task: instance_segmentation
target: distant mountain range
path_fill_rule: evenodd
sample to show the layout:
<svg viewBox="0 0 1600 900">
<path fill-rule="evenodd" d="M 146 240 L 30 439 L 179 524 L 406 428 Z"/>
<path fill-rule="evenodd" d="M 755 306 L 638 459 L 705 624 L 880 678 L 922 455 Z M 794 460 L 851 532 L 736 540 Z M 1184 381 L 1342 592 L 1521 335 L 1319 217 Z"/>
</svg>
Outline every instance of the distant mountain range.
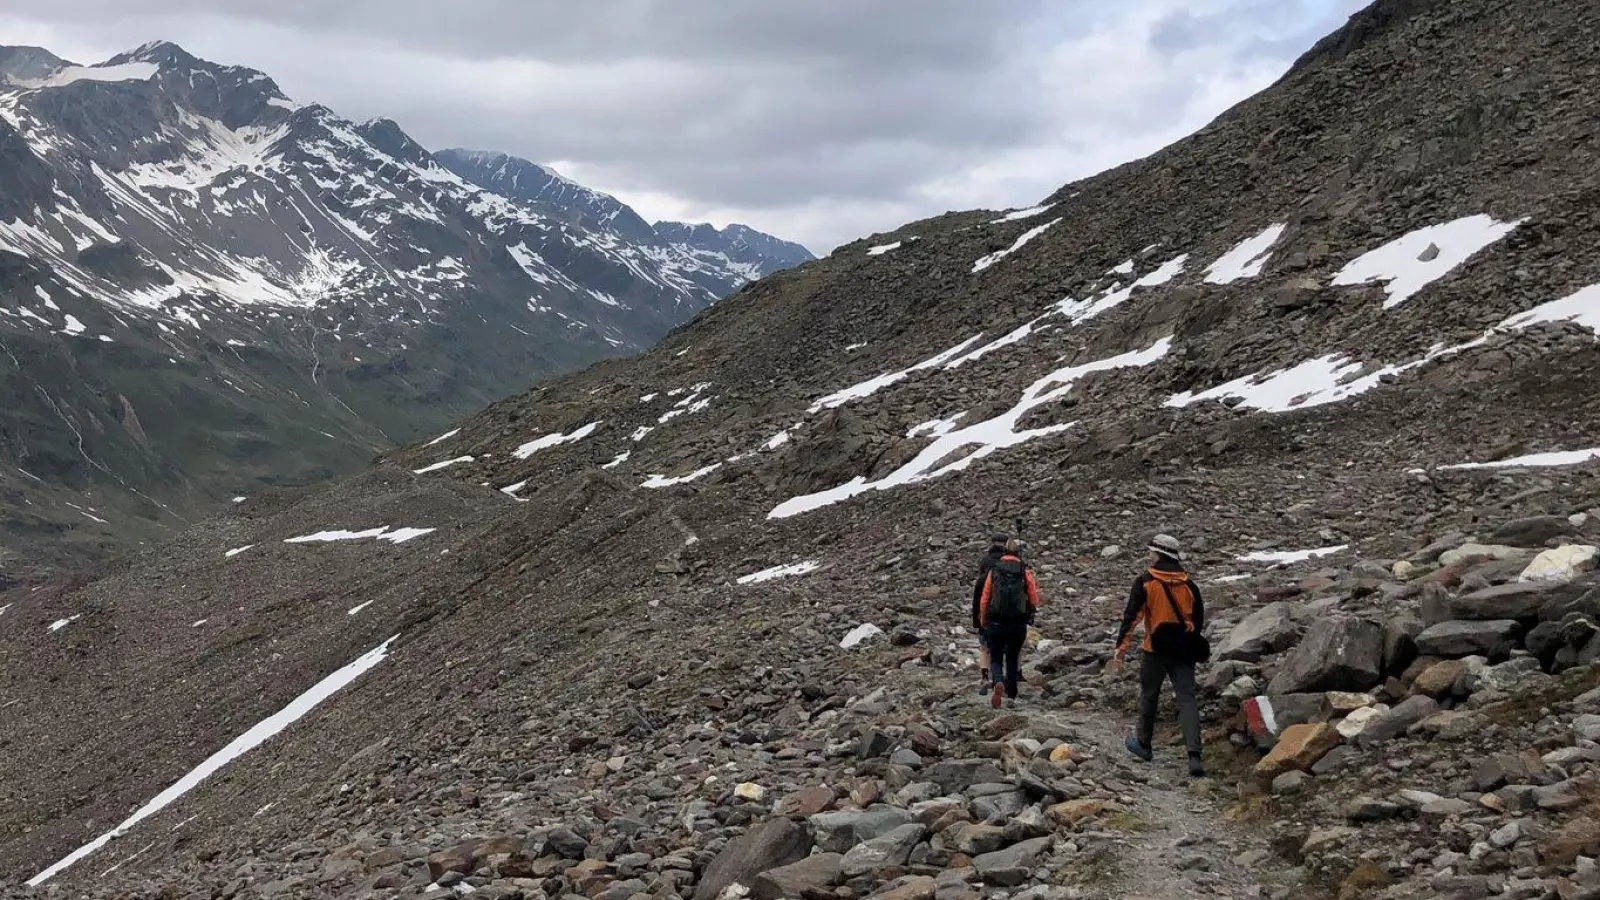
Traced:
<svg viewBox="0 0 1600 900">
<path fill-rule="evenodd" d="M 0 47 L 0 540 L 25 559 L 55 558 L 62 542 L 103 547 L 149 534 L 262 484 L 302 484 L 352 470 L 381 449 L 416 438 L 547 377 L 642 349 L 707 306 L 756 278 L 812 258 L 805 248 L 738 226 L 649 224 L 622 202 L 506 154 L 458 150 L 431 153 L 389 119 L 352 123 L 323 106 L 293 102 L 262 72 L 200 60 L 174 44 L 159 41 L 86 67 L 33 47 Z"/>
</svg>

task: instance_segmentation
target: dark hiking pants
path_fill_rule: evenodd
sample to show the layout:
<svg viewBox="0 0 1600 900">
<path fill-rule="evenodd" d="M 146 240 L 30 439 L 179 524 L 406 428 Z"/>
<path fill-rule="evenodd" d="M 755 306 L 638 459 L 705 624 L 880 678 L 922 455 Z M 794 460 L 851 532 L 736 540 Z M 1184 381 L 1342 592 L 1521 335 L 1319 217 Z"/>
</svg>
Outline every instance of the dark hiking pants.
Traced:
<svg viewBox="0 0 1600 900">
<path fill-rule="evenodd" d="M 1007 696 L 1013 698 L 1018 697 L 1018 685 L 1020 678 L 1020 657 L 1027 635 L 1027 626 L 1025 622 L 1006 623 L 992 622 L 986 629 L 990 656 L 991 680 L 998 684 L 1003 682 Z"/>
<path fill-rule="evenodd" d="M 1151 747 L 1163 683 L 1170 678 L 1174 689 L 1179 722 L 1188 751 L 1193 755 L 1202 751 L 1200 719 L 1196 697 L 1196 670 L 1194 664 L 1180 662 L 1146 651 L 1142 656 L 1140 676 L 1141 694 L 1137 737 L 1144 746 Z"/>
</svg>

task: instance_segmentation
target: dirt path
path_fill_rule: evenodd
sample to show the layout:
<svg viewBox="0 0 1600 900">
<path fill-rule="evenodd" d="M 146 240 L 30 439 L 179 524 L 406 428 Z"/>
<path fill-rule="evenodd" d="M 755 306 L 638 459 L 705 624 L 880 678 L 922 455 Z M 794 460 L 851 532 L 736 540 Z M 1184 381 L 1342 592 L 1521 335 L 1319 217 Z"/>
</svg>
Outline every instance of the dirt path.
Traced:
<svg viewBox="0 0 1600 900">
<path fill-rule="evenodd" d="M 1190 778 L 1181 746 L 1164 745 L 1165 732 L 1176 732 L 1171 700 L 1164 701 L 1155 761 L 1148 764 L 1128 754 L 1124 746 L 1131 720 L 1118 712 L 1099 708 L 1067 710 L 1024 685 L 1019 708 L 991 712 L 970 666 L 957 671 L 941 670 L 936 678 L 969 697 L 977 719 L 1012 711 L 1034 722 L 1055 723 L 1074 736 L 1073 744 L 1080 751 L 1083 777 L 1118 797 L 1118 808 L 1076 832 L 1060 832 L 1060 840 L 1078 844 L 1083 877 L 1062 880 L 1061 887 L 1076 888 L 1083 900 L 1191 900 L 1197 896 L 1247 900 L 1284 896 L 1280 865 L 1267 846 L 1267 834 L 1228 819 L 1224 811 L 1235 798 L 1234 782 L 1225 777 Z"/>
</svg>

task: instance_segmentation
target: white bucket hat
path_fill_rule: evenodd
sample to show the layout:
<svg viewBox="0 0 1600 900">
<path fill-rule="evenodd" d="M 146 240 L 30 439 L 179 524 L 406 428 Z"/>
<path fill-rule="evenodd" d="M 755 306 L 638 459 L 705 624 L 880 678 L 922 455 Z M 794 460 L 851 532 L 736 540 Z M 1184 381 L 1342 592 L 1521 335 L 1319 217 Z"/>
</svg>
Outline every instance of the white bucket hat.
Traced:
<svg viewBox="0 0 1600 900">
<path fill-rule="evenodd" d="M 1150 542 L 1148 549 L 1153 552 L 1164 555 L 1178 561 L 1182 561 L 1183 557 L 1180 542 L 1175 538 L 1166 534 L 1157 534 Z"/>
</svg>

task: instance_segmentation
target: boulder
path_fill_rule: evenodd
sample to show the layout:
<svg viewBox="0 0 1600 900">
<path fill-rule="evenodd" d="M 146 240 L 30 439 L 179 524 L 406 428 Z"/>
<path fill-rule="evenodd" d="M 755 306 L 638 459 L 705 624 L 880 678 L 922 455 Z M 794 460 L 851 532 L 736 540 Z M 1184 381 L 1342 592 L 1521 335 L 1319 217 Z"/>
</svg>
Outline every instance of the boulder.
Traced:
<svg viewBox="0 0 1600 900">
<path fill-rule="evenodd" d="M 874 839 L 913 822 L 915 817 L 910 811 L 894 807 L 879 805 L 867 810 L 848 810 L 817 814 L 807 819 L 815 845 L 824 852 L 844 853 L 860 843 Z"/>
<path fill-rule="evenodd" d="M 1468 620 L 1531 620 L 1539 618 L 1540 610 L 1558 594 L 1561 586 L 1538 582 L 1512 582 L 1473 591 L 1451 599 L 1449 609 L 1452 618 Z"/>
<path fill-rule="evenodd" d="M 1439 705 L 1433 698 L 1423 695 L 1417 695 L 1408 698 L 1392 708 L 1368 720 L 1358 739 L 1359 745 L 1364 748 L 1383 743 L 1403 734 L 1411 727 L 1439 711 Z"/>
<path fill-rule="evenodd" d="M 1267 655 L 1280 652 L 1291 647 L 1299 634 L 1299 628 L 1291 616 L 1292 609 L 1286 602 L 1274 602 L 1248 616 L 1232 629 L 1216 650 L 1216 658 L 1220 661 L 1233 660 L 1256 662 Z"/>
<path fill-rule="evenodd" d="M 1554 515 L 1541 515 L 1514 520 L 1501 525 L 1489 535 L 1489 540 L 1499 544 L 1527 548 L 1541 548 L 1550 540 L 1574 534 L 1576 529 L 1568 516 Z"/>
<path fill-rule="evenodd" d="M 1498 560 L 1524 558 L 1532 555 L 1527 549 L 1500 544 L 1494 545 L 1490 544 L 1468 543 L 1455 549 L 1442 553 L 1438 560 L 1441 565 L 1448 567 L 1474 560 Z"/>
<path fill-rule="evenodd" d="M 1595 568 L 1600 557 L 1600 548 L 1590 545 L 1565 545 L 1539 554 L 1519 575 L 1519 581 L 1558 584 L 1570 583 Z"/>
<path fill-rule="evenodd" d="M 1362 708 L 1354 711 L 1344 719 L 1337 723 L 1336 727 L 1341 737 L 1348 741 L 1354 741 L 1365 729 L 1369 723 L 1391 708 L 1386 705 L 1381 704 Z"/>
<path fill-rule="evenodd" d="M 937 887 L 936 881 L 933 877 L 924 875 L 908 875 L 894 881 L 868 896 L 870 900 L 935 900 Z"/>
<path fill-rule="evenodd" d="M 1361 691 L 1378 684 L 1382 679 L 1385 633 L 1382 627 L 1367 620 L 1352 618 L 1323 618 L 1312 626 L 1298 646 L 1288 654 L 1268 689 L 1274 695 L 1335 690 Z"/>
<path fill-rule="evenodd" d="M 1430 627 L 1416 637 L 1417 651 L 1426 656 L 1453 658 L 1476 655 L 1492 658 L 1505 658 L 1515 646 L 1515 639 L 1522 629 L 1517 621 L 1508 619 L 1468 621 L 1459 620 L 1440 623 Z"/>
<path fill-rule="evenodd" d="M 1049 850 L 1053 842 L 1052 837 L 1043 837 L 1019 843 L 1006 849 L 978 856 L 973 861 L 980 876 L 986 883 L 1004 887 L 1016 887 L 1029 880 L 1042 855 Z"/>
<path fill-rule="evenodd" d="M 1412 685 L 1412 692 L 1438 698 L 1451 694 L 1455 686 L 1467 670 L 1466 663 L 1458 659 L 1437 662 L 1425 669 L 1415 680 Z"/>
<path fill-rule="evenodd" d="M 841 872 L 848 879 L 879 872 L 887 869 L 906 865 L 912 852 L 927 834 L 927 828 L 920 824 L 910 824 L 896 828 L 884 835 L 857 845 L 844 855 L 841 861 Z"/>
<path fill-rule="evenodd" d="M 842 880 L 842 855 L 837 853 L 818 853 L 797 862 L 769 870 L 755 877 L 750 887 L 755 900 L 783 900 L 802 896 L 807 892 L 820 892 L 832 887 Z"/>
<path fill-rule="evenodd" d="M 1319 760 L 1342 741 L 1339 731 L 1330 723 L 1294 725 L 1283 731 L 1271 752 L 1256 764 L 1255 777 L 1268 784 L 1284 773 L 1292 771 L 1308 771 Z"/>
<path fill-rule="evenodd" d="M 974 784 L 1000 782 L 1004 779 L 1004 774 L 990 760 L 980 759 L 942 761 L 928 768 L 921 777 L 938 785 L 945 793 L 958 793 L 965 790 Z"/>
<path fill-rule="evenodd" d="M 811 850 L 812 840 L 806 829 L 786 818 L 775 818 L 764 821 L 730 842 L 708 865 L 693 895 L 693 900 L 713 900 L 732 883 L 750 884 L 752 879 L 763 873 L 804 859 Z"/>
</svg>

